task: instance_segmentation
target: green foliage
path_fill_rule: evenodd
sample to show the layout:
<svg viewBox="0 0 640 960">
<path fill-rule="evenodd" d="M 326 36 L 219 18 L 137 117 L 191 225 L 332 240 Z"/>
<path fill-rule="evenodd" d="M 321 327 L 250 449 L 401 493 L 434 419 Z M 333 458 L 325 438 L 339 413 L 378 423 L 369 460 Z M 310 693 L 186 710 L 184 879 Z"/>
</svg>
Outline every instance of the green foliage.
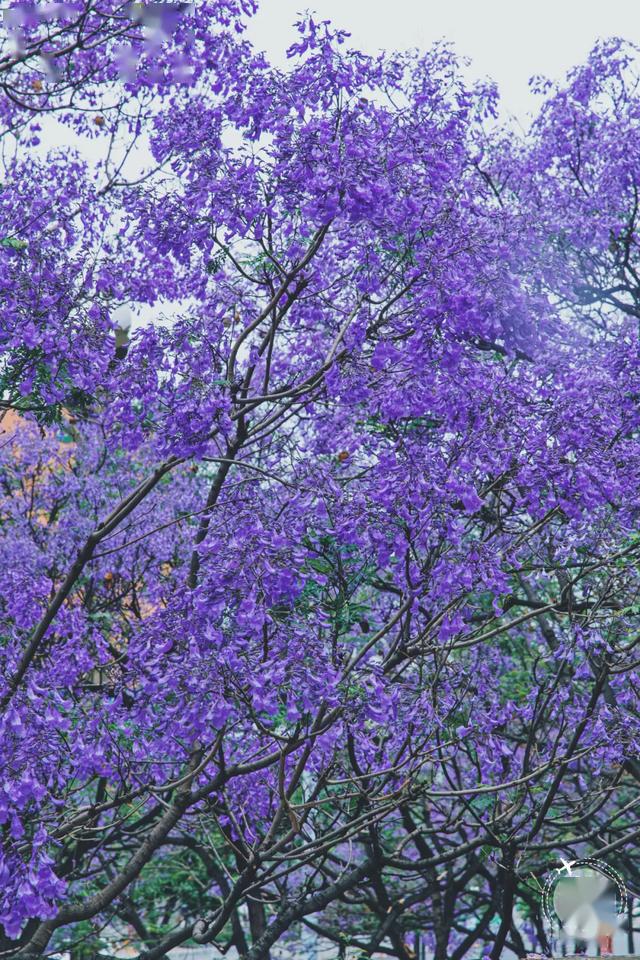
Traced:
<svg viewBox="0 0 640 960">
<path fill-rule="evenodd" d="M 414 434 L 423 434 L 438 428 L 441 424 L 437 418 L 427 415 L 416 417 L 400 417 L 391 422 L 383 422 L 379 415 L 375 414 L 357 422 L 359 426 L 368 433 L 381 435 L 395 440 L 399 437 Z"/>
<path fill-rule="evenodd" d="M 322 535 L 316 539 L 308 538 L 306 545 L 316 554 L 308 557 L 301 571 L 305 580 L 298 604 L 302 611 L 308 612 L 318 604 L 328 615 L 336 635 L 348 634 L 357 625 L 359 635 L 369 632 L 370 605 L 366 587 L 371 584 L 377 572 L 377 566 L 370 558 L 363 556 L 359 548 L 350 544 L 339 543 L 332 535 Z M 322 582 L 313 577 L 313 573 L 319 573 L 323 578 Z"/>
<path fill-rule="evenodd" d="M 6 237 L 0 241 L 0 247 L 2 247 L 18 251 L 21 251 L 27 248 L 27 242 L 14 237 Z"/>
</svg>

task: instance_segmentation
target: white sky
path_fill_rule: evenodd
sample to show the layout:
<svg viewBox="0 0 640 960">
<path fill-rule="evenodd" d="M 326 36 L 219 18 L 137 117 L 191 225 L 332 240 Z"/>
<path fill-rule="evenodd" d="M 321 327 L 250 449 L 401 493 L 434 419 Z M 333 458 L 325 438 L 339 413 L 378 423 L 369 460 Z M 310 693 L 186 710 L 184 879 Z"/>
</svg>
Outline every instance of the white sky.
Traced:
<svg viewBox="0 0 640 960">
<path fill-rule="evenodd" d="M 352 45 L 371 52 L 384 48 L 428 47 L 442 37 L 454 42 L 459 53 L 473 59 L 472 73 L 478 77 L 490 77 L 498 83 L 505 111 L 515 114 L 522 122 L 535 105 L 535 99 L 528 91 L 528 80 L 534 74 L 543 74 L 555 79 L 563 76 L 567 69 L 583 60 L 598 38 L 621 36 L 640 45 L 640 0 L 275 0 L 261 0 L 261 8 L 250 27 L 249 35 L 256 45 L 266 50 L 272 59 L 283 62 L 285 49 L 294 39 L 293 25 L 299 12 L 307 9 L 352 33 Z"/>
</svg>

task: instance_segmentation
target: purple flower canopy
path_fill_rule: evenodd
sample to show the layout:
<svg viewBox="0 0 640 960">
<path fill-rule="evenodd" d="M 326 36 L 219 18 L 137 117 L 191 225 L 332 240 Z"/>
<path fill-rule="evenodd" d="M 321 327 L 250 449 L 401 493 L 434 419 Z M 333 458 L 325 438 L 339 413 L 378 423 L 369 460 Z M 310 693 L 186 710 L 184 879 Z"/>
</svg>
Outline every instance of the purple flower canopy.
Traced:
<svg viewBox="0 0 640 960">
<path fill-rule="evenodd" d="M 538 947 L 544 935 L 524 879 L 541 876 L 559 852 L 611 851 L 637 869 L 627 841 L 639 827 L 633 799 L 638 779 L 638 400 L 640 109 L 636 50 L 619 41 L 600 44 L 559 88 L 545 87 L 539 116 L 526 138 L 496 126 L 496 92 L 464 81 L 453 50 L 442 44 L 425 53 L 363 55 L 327 23 L 303 18 L 285 70 L 274 69 L 241 35 L 252 2 L 148 5 L 100 2 L 13 6 L 2 58 L 4 155 L 0 199 L 1 499 L 0 662 L 0 950 L 29 957 L 87 941 L 95 956 L 107 931 L 129 925 L 146 960 L 188 940 L 233 945 L 246 960 L 257 960 L 306 925 L 333 942 L 405 958 L 420 940 L 441 960 L 484 949 L 497 959 L 506 945 Z M 51 118 L 94 151 L 46 148 Z M 132 175 L 126 163 L 138 150 L 146 165 Z"/>
</svg>

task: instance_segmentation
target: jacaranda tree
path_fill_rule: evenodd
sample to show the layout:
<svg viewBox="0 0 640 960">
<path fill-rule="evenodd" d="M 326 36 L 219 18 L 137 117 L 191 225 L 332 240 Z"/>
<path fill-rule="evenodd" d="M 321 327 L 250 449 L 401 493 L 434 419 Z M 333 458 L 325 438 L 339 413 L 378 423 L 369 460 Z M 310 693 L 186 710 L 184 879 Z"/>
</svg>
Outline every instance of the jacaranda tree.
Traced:
<svg viewBox="0 0 640 960">
<path fill-rule="evenodd" d="M 27 958 L 67 949 L 75 959 L 108 954 L 125 927 L 144 960 L 191 942 L 235 948 L 244 960 L 266 960 L 278 941 L 292 941 L 301 957 L 309 931 L 345 949 L 409 958 L 425 943 L 438 960 L 516 951 L 545 941 L 535 885 L 560 855 L 616 856 L 633 876 L 638 821 L 639 403 L 637 320 L 640 315 L 638 89 L 637 52 L 620 41 L 600 45 L 560 88 L 543 88 L 541 114 L 525 138 L 499 128 L 493 87 L 468 85 L 447 45 L 423 53 L 363 55 L 327 23 L 303 18 L 286 69 L 276 69 L 241 36 L 253 4 L 238 0 L 174 6 L 75 1 L 53 6 L 15 4 L 1 57 L 3 138 L 0 258 L 2 380 L 0 646 L 0 956 Z"/>
</svg>

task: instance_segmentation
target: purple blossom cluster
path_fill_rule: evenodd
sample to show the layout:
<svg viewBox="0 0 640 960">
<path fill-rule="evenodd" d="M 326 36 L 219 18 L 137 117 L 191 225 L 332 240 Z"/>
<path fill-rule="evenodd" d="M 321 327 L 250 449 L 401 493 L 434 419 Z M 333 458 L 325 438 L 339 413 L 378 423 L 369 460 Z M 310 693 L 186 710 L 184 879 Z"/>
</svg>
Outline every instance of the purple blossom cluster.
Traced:
<svg viewBox="0 0 640 960">
<path fill-rule="evenodd" d="M 235 948 L 244 960 L 265 960 L 278 940 L 300 942 L 305 928 L 335 944 L 407 959 L 427 947 L 438 960 L 548 946 L 531 884 L 560 856 L 594 849 L 637 870 L 638 705 L 640 386 L 638 381 L 640 122 L 637 51 L 620 41 L 602 43 L 558 88 L 542 84 L 540 116 L 522 139 L 498 126 L 496 90 L 468 84 L 447 44 L 423 53 L 363 55 L 327 23 L 301 19 L 286 69 L 276 69 L 241 36 L 254 4 L 231 0 L 177 9 L 100 0 L 52 5 L 51 15 L 18 3 L 1 61 L 4 153 L 0 207 L 0 518 L 0 955 L 27 958 L 65 949 L 93 957 L 126 929 L 147 960 L 189 941 Z M 42 148 L 51 120 L 101 154 Z M 122 306 L 142 317 L 128 330 L 116 322 Z"/>
</svg>

